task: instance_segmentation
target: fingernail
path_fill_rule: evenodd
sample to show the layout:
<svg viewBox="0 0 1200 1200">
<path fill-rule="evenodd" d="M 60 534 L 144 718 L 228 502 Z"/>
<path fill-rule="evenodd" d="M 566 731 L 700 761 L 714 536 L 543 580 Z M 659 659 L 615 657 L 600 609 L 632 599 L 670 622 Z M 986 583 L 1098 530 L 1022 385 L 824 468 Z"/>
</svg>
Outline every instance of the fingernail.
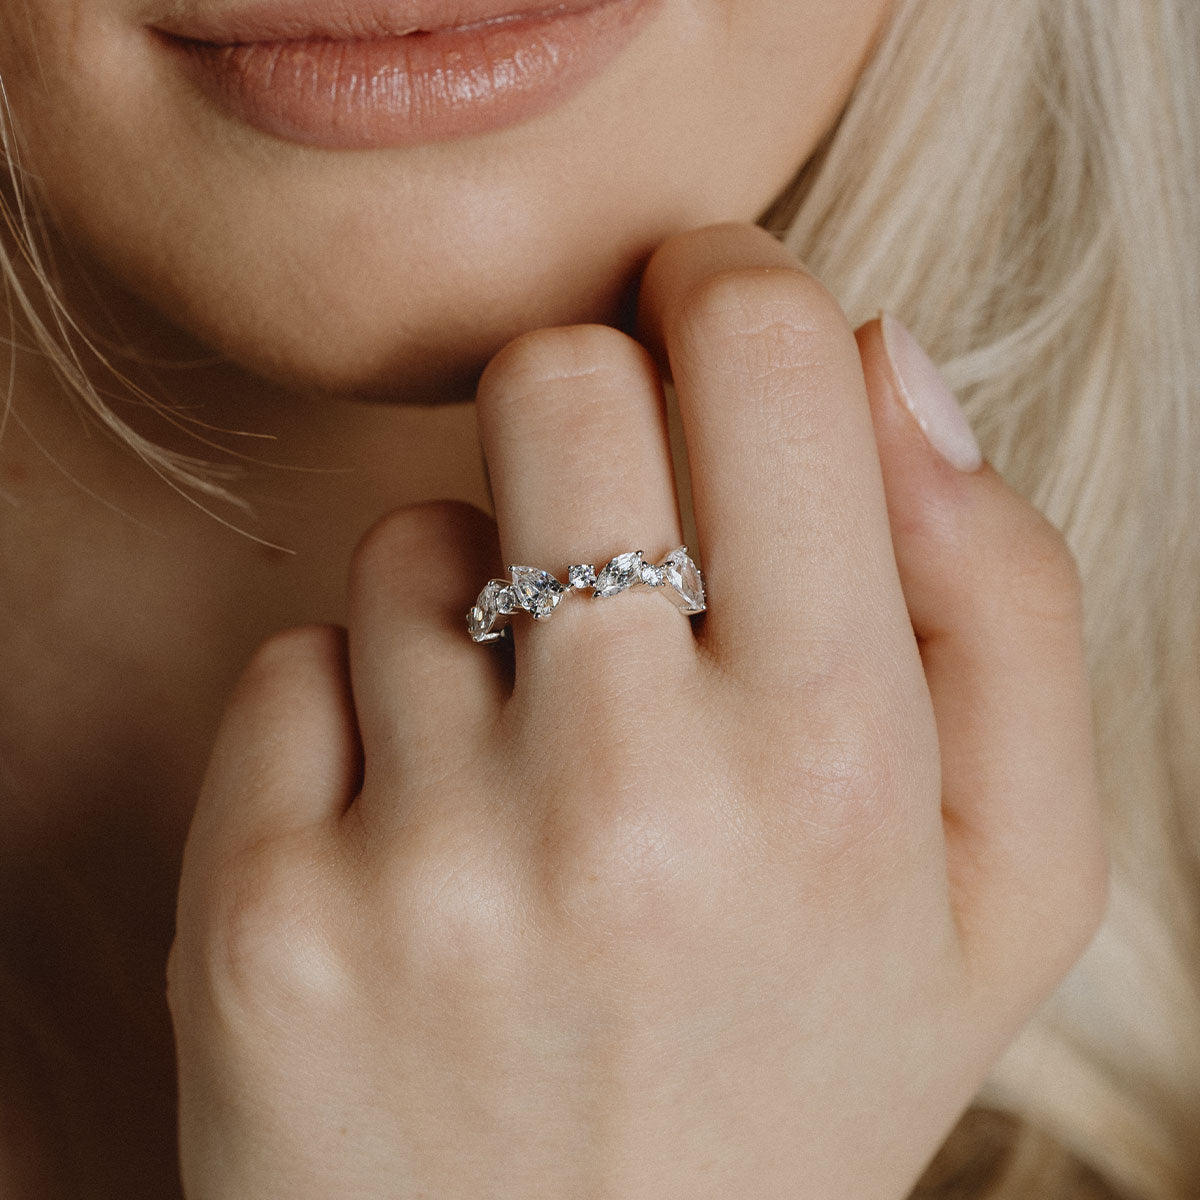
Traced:
<svg viewBox="0 0 1200 1200">
<path fill-rule="evenodd" d="M 903 324 L 889 313 L 881 313 L 881 328 L 884 346 L 903 401 L 933 447 L 946 461 L 959 470 L 969 472 L 979 469 L 983 461 L 979 445 L 961 408 L 938 368 Z"/>
</svg>

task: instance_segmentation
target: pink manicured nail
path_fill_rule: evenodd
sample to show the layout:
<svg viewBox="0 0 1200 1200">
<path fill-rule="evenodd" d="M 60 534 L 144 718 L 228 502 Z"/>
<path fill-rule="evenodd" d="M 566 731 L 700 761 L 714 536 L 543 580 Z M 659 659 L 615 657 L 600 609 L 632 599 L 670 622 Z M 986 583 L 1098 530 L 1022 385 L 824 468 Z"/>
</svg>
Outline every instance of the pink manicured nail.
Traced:
<svg viewBox="0 0 1200 1200">
<path fill-rule="evenodd" d="M 983 461 L 979 445 L 958 402 L 937 367 L 902 323 L 888 313 L 883 313 L 880 318 L 883 341 L 902 399 L 931 444 L 947 462 L 962 472 L 978 470 Z"/>
</svg>

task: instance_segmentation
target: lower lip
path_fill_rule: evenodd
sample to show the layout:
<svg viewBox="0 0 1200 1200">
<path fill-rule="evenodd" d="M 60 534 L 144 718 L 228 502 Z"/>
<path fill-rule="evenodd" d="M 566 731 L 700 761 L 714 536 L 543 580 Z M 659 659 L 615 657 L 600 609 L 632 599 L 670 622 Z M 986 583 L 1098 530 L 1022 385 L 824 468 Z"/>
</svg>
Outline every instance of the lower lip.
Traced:
<svg viewBox="0 0 1200 1200">
<path fill-rule="evenodd" d="M 372 40 L 298 39 L 221 44 L 162 33 L 161 38 L 205 94 L 233 117 L 268 134 L 293 142 L 330 149 L 398 148 L 475 136 L 519 123 L 566 102 L 600 74 L 639 32 L 659 0 L 601 0 L 592 7 L 572 12 L 545 12 L 515 19 Z"/>
</svg>

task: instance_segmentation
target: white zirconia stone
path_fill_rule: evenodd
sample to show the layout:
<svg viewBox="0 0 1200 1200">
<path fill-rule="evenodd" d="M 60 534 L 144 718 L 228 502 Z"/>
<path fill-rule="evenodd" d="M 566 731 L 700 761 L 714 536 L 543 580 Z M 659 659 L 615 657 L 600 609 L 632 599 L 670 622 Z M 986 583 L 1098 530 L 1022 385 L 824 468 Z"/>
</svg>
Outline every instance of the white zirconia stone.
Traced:
<svg viewBox="0 0 1200 1200">
<path fill-rule="evenodd" d="M 643 562 L 643 552 L 638 550 L 617 555 L 600 571 L 595 582 L 594 597 L 601 598 L 615 595 L 640 581 Z"/>
<path fill-rule="evenodd" d="M 649 587 L 658 587 L 663 585 L 665 581 L 665 568 L 659 565 L 643 563 L 640 572 L 641 581 Z"/>
<path fill-rule="evenodd" d="M 574 564 L 568 567 L 568 587 L 574 589 L 583 589 L 595 585 L 597 575 L 595 567 L 590 564 Z"/>
<path fill-rule="evenodd" d="M 492 636 L 492 631 L 499 614 L 496 601 L 500 585 L 494 580 L 487 583 L 467 616 L 468 631 L 476 642 L 487 640 Z"/>
<path fill-rule="evenodd" d="M 468 614 L 468 629 L 473 639 L 479 641 L 489 630 L 487 620 L 484 611 L 480 606 L 475 605 Z"/>
<path fill-rule="evenodd" d="M 549 616 L 565 593 L 563 585 L 550 573 L 535 567 L 515 565 L 509 568 L 512 579 L 512 585 L 518 605 L 537 619 L 543 619 Z"/>
<path fill-rule="evenodd" d="M 507 615 L 517 610 L 520 606 L 514 588 L 510 585 L 498 586 L 495 599 L 495 604 L 498 612 Z"/>
<path fill-rule="evenodd" d="M 702 580 L 699 570 L 687 552 L 686 547 L 680 547 L 668 554 L 659 565 L 664 568 L 665 580 L 675 591 L 683 602 L 684 610 L 691 612 L 703 611 L 706 603 Z"/>
</svg>

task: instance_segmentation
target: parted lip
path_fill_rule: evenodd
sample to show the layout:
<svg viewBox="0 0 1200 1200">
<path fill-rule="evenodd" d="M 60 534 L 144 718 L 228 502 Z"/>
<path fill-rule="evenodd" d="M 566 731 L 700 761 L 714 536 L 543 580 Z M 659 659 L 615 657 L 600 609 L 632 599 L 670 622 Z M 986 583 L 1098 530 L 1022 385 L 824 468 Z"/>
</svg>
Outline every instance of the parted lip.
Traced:
<svg viewBox="0 0 1200 1200">
<path fill-rule="evenodd" d="M 314 0 L 270 0 L 258 3 L 200 3 L 195 0 L 147 23 L 158 32 L 181 39 L 218 45 L 311 40 L 346 41 L 367 41 L 487 25 L 513 23 L 587 11 L 601 6 L 608 0 L 559 0 L 558 4 L 539 0 L 426 0 L 347 0 L 335 4 Z"/>
</svg>

